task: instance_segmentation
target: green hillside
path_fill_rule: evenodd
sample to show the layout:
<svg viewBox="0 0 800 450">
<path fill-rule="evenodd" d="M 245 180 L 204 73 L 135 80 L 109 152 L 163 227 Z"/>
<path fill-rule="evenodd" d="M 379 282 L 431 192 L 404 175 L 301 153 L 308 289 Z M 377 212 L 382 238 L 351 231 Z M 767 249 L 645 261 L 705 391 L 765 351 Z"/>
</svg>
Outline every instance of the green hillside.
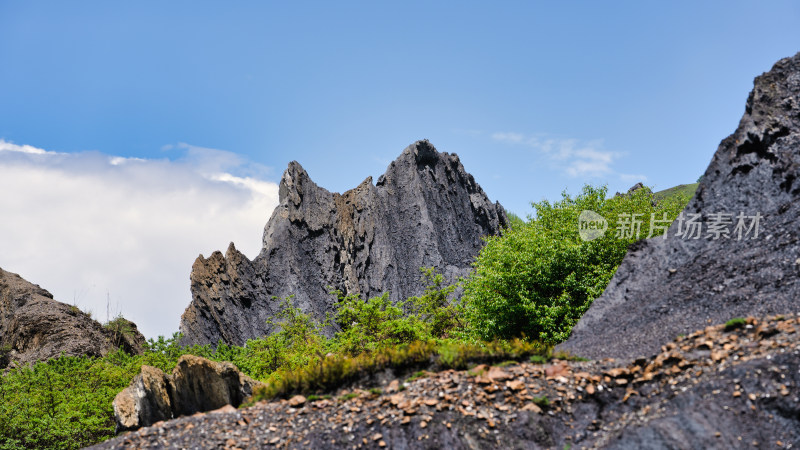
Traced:
<svg viewBox="0 0 800 450">
<path fill-rule="evenodd" d="M 679 185 L 660 191 L 654 193 L 654 200 L 660 200 L 674 196 L 680 194 L 685 194 L 690 200 L 694 195 L 699 183 L 694 183 L 690 184 L 683 184 Z"/>
</svg>

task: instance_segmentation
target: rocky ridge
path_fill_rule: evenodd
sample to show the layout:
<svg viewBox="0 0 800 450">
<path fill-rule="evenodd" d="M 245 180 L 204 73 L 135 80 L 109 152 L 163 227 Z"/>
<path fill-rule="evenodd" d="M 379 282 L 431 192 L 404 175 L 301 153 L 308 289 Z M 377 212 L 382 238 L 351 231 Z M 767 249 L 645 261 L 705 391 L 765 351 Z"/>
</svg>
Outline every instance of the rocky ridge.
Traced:
<svg viewBox="0 0 800 450">
<path fill-rule="evenodd" d="M 604 293 L 597 299 L 575 327 L 570 338 L 558 348 L 589 358 L 609 357 L 631 359 L 648 355 L 679 334 L 738 316 L 764 316 L 795 311 L 800 307 L 800 231 L 797 226 L 800 218 L 800 58 L 799 54 L 780 60 L 770 71 L 756 78 L 737 130 L 721 143 L 704 175 L 692 200 L 662 238 L 642 240 L 632 246 Z"/>
<path fill-rule="evenodd" d="M 709 326 L 665 345 L 656 355 L 624 365 L 612 360 L 588 362 L 554 361 L 547 365 L 525 363 L 432 373 L 400 383 L 396 380 L 376 388 L 340 391 L 328 398 L 295 396 L 287 400 L 260 403 L 245 409 L 226 408 L 210 413 L 177 419 L 117 437 L 93 448 L 385 448 L 622 448 L 740 448 L 754 446 L 786 448 L 800 444 L 800 314 L 762 319 L 749 318 L 737 324 Z"/>
<path fill-rule="evenodd" d="M 0 269 L 0 361 L 0 366 L 25 364 L 57 357 L 63 354 L 67 356 L 102 356 L 119 347 L 131 354 L 140 354 L 143 350 L 145 339 L 132 322 L 121 319 L 116 323 L 120 328 L 116 330 L 105 327 L 74 306 L 68 305 L 54 300 L 52 294 L 38 286 L 27 281 L 18 275 Z"/>
<path fill-rule="evenodd" d="M 420 267 L 437 267 L 449 282 L 469 273 L 472 261 L 482 246 L 482 236 L 498 234 L 507 224 L 506 211 L 497 203 L 492 203 L 471 175 L 466 172 L 457 155 L 439 152 L 424 139 L 406 148 L 374 185 L 368 177 L 357 187 L 342 194 L 332 193 L 316 185 L 298 162 L 291 162 L 282 177 L 279 187 L 280 202 L 265 227 L 262 252 L 251 262 L 231 243 L 225 255 L 217 251 L 208 258 L 201 256 L 194 263 L 191 276 L 192 300 L 182 317 L 180 328 L 186 344 L 216 344 L 220 340 L 228 344 L 243 345 L 247 339 L 259 337 L 271 331 L 266 323 L 275 313 L 281 302 L 275 299 L 290 296 L 303 311 L 319 319 L 332 310 L 336 300 L 328 290 L 333 289 L 367 298 L 389 292 L 393 302 L 421 294 L 424 288 Z"/>
</svg>

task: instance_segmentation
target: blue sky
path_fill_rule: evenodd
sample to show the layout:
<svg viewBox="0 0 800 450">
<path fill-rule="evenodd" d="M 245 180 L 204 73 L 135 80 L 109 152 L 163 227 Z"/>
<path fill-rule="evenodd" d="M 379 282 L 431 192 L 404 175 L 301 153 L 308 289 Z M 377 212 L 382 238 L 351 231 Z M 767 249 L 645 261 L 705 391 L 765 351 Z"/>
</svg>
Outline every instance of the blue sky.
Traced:
<svg viewBox="0 0 800 450">
<path fill-rule="evenodd" d="M 259 250 L 261 231 L 275 204 L 275 184 L 289 161 L 298 160 L 319 185 L 341 193 L 371 175 L 377 177 L 404 147 L 426 137 L 441 151 L 455 152 L 491 198 L 522 217 L 531 212 L 529 201 L 558 198 L 564 188 L 575 194 L 584 183 L 607 184 L 612 194 L 639 181 L 659 189 L 695 181 L 704 171 L 720 140 L 735 130 L 754 78 L 780 59 L 800 51 L 800 2 L 460 2 L 458 7 L 442 2 L 21 2 L 0 0 L 0 186 L 4 191 L 0 265 L 50 289 L 62 301 L 81 303 L 103 318 L 108 297 L 150 335 L 172 333 L 189 299 L 188 275 L 194 256 L 225 248 L 232 239 L 252 258 Z M 152 308 L 166 306 L 166 313 L 152 314 Z"/>
</svg>

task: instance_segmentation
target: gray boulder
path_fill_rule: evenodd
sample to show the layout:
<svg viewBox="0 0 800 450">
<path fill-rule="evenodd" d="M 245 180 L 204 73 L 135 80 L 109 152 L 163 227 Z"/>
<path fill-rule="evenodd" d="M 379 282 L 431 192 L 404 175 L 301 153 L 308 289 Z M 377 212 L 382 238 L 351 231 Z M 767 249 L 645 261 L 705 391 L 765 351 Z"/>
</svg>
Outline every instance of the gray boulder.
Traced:
<svg viewBox="0 0 800 450">
<path fill-rule="evenodd" d="M 254 388 L 261 384 L 240 372 L 234 364 L 227 362 L 215 362 L 204 358 L 191 355 L 184 355 L 179 360 L 169 380 L 171 388 L 172 409 L 175 416 L 191 414 L 216 409 L 228 404 L 237 407 L 253 394 Z"/>
<path fill-rule="evenodd" d="M 655 354 L 661 345 L 682 334 L 736 317 L 757 316 L 790 313 L 800 310 L 800 178 L 800 53 L 776 63 L 770 71 L 756 78 L 739 125 L 734 133 L 722 141 L 703 177 L 695 195 L 683 212 L 683 219 L 672 223 L 666 239 L 655 238 L 638 242 L 632 246 L 609 285 L 575 327 L 571 337 L 558 348 L 592 359 L 608 357 L 628 359 Z M 701 214 L 702 230 L 697 239 L 687 226 L 692 214 Z M 724 224 L 729 233 L 714 240 L 713 223 L 722 224 L 725 218 L 732 223 Z M 736 227 L 741 212 L 743 227 L 741 237 Z"/>
<path fill-rule="evenodd" d="M 0 269 L 0 367 L 31 363 L 61 356 L 102 356 L 119 347 L 131 354 L 141 354 L 145 342 L 144 338 L 133 323 L 121 318 L 116 321 L 117 328 L 103 326 L 78 308 L 54 300 L 52 294 L 38 286 L 27 281 L 18 275 Z"/>
<path fill-rule="evenodd" d="M 135 376 L 129 386 L 115 396 L 113 407 L 116 423 L 116 431 L 119 432 L 138 429 L 143 426 L 149 426 L 156 422 L 173 418 L 173 414 L 168 389 L 169 381 L 167 377 L 159 368 L 143 365 L 139 374 Z"/>
<path fill-rule="evenodd" d="M 171 375 L 166 375 L 159 368 L 143 365 L 140 372 L 123 391 L 117 394 L 113 402 L 117 432 L 128 431 L 151 425 L 157 422 L 195 413 L 214 410 L 229 404 L 236 408 L 252 395 L 255 388 L 263 384 L 243 374 L 233 364 L 226 362 L 216 362 L 193 355 L 182 355 Z"/>
<path fill-rule="evenodd" d="M 180 329 L 184 336 L 183 344 L 216 344 L 220 340 L 228 344 L 242 345 L 249 339 L 271 333 L 265 321 L 273 316 L 281 298 L 293 295 L 295 303 L 304 311 L 319 319 L 332 310 L 336 300 L 329 292 L 330 288 L 368 298 L 388 291 L 393 302 L 423 293 L 420 267 L 437 267 L 450 282 L 469 273 L 472 261 L 482 246 L 482 236 L 498 234 L 507 224 L 506 211 L 497 203 L 491 203 L 473 177 L 465 171 L 457 155 L 439 152 L 427 141 L 418 141 L 404 150 L 374 185 L 368 177 L 357 187 L 342 194 L 332 193 L 316 185 L 297 161 L 290 163 L 281 180 L 279 190 L 280 202 L 265 227 L 262 252 L 251 262 L 231 244 L 225 255 L 215 251 L 207 260 L 201 255 L 194 263 L 191 276 L 192 301 L 182 316 Z"/>
</svg>

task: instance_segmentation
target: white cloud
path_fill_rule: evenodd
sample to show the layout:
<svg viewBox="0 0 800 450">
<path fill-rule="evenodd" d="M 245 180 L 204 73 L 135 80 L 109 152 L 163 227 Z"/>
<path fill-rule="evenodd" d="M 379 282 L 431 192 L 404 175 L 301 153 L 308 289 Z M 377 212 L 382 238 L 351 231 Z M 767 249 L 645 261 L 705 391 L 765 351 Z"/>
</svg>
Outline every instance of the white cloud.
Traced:
<svg viewBox="0 0 800 450">
<path fill-rule="evenodd" d="M 639 174 L 640 175 L 634 174 L 619 174 L 620 178 L 621 181 L 630 182 L 643 182 L 647 181 L 647 177 L 645 175 Z"/>
<path fill-rule="evenodd" d="M 149 160 L 111 156 L 95 152 L 63 154 L 0 140 L 0 249 L 0 266 L 48 289 L 58 300 L 92 310 L 96 318 L 105 321 L 107 295 L 113 312 L 120 310 L 149 337 L 177 331 L 180 316 L 190 300 L 189 276 L 194 259 L 201 253 L 207 256 L 215 250 L 225 250 L 230 240 L 251 259 L 260 252 L 263 227 L 278 202 L 278 189 L 275 183 L 250 175 L 264 170 L 233 153 L 183 144 L 172 147 L 182 152 L 177 160 Z"/>
<path fill-rule="evenodd" d="M 551 138 L 541 135 L 528 135 L 512 132 L 497 132 L 492 134 L 492 138 L 497 141 L 509 144 L 520 145 L 532 148 L 546 156 L 552 164 L 570 176 L 575 177 L 598 177 L 617 176 L 623 181 L 628 181 L 628 177 L 635 177 L 642 182 L 646 177 L 623 174 L 616 172 L 612 166 L 623 154 L 619 152 L 604 150 L 602 140 L 581 141 L 576 139 L 566 138 Z"/>
<path fill-rule="evenodd" d="M 521 143 L 525 140 L 525 136 L 519 133 L 507 132 L 497 132 L 492 134 L 492 138 L 498 141 L 512 143 L 517 144 Z"/>
<path fill-rule="evenodd" d="M 44 150 L 28 145 L 17 145 L 10 142 L 6 142 L 5 140 L 0 140 L 0 152 L 14 152 L 32 154 L 43 154 L 48 153 Z"/>
</svg>

